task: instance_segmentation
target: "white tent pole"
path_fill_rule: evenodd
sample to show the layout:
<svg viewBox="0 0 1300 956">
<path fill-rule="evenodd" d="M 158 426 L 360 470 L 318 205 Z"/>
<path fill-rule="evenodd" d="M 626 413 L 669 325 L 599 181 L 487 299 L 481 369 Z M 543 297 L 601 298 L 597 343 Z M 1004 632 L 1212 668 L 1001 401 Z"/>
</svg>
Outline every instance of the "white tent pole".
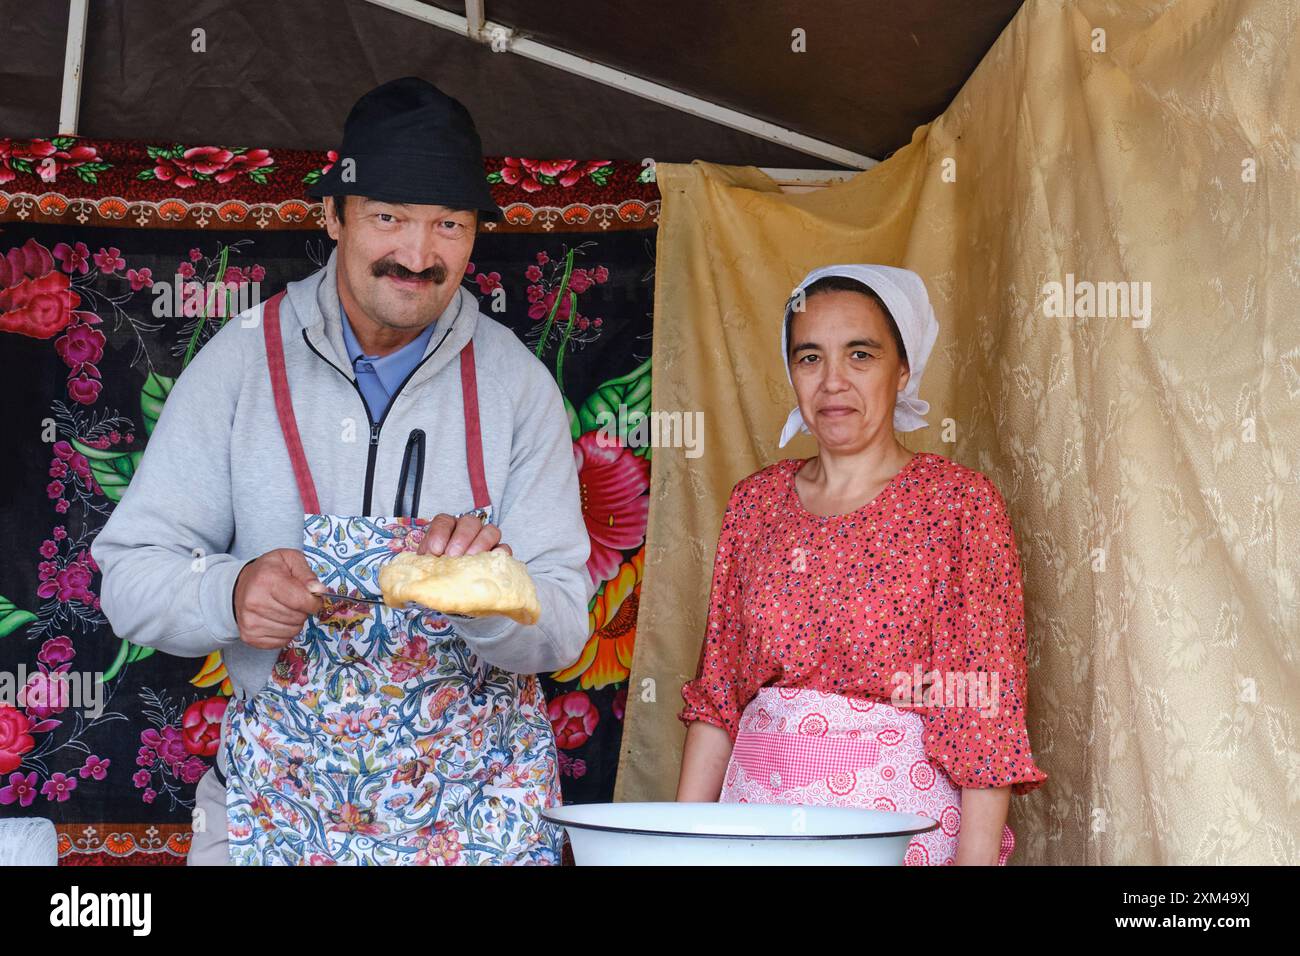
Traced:
<svg viewBox="0 0 1300 956">
<path fill-rule="evenodd" d="M 846 166 L 864 170 L 876 165 L 878 160 L 675 90 L 529 39 L 516 36 L 509 27 L 483 19 L 483 0 L 467 0 L 467 13 L 472 16 L 462 16 L 412 0 L 367 0 L 371 3 L 491 45 L 494 50 L 510 52 L 763 139 Z"/>
<path fill-rule="evenodd" d="M 59 135 L 76 135 L 79 117 L 79 106 L 86 32 L 88 0 L 70 0 L 69 17 L 59 121 Z"/>
<path fill-rule="evenodd" d="M 802 193 L 815 192 L 858 175 L 860 171 L 841 171 L 758 167 L 760 170 L 772 179 L 783 193 Z"/>
<path fill-rule="evenodd" d="M 466 12 L 465 17 L 467 24 L 465 32 L 467 36 L 477 42 L 481 42 L 485 25 L 485 19 L 484 0 L 466 0 Z"/>
</svg>

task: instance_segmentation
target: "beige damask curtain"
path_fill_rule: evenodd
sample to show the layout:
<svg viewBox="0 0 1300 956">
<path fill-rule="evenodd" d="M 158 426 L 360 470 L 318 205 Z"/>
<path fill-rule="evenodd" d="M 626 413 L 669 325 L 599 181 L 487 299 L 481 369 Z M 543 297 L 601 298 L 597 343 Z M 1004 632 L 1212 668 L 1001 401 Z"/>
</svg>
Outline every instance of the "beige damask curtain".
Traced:
<svg viewBox="0 0 1300 956">
<path fill-rule="evenodd" d="M 682 737 L 679 686 L 694 675 L 720 518 L 732 483 L 777 458 L 813 453 L 808 439 L 779 451 L 775 443 L 792 398 L 778 356 L 780 308 L 793 285 L 810 267 L 843 260 L 911 267 L 926 279 L 942 330 L 920 393 L 931 403 L 930 428 L 903 436 L 909 447 L 944 454 L 989 474 L 1009 501 L 1025 571 L 1030 670 L 1029 720 L 1035 756 L 1051 781 L 1011 807 L 1020 863 L 1299 863 L 1300 771 L 1296 738 L 1300 574 L 1300 6 L 1284 2 L 1028 2 L 1019 12 L 946 112 L 879 167 L 821 192 L 786 196 L 757 170 L 698 165 L 658 167 L 663 202 L 656 287 L 654 408 L 705 412 L 703 455 L 655 450 L 647 561 L 617 799 L 673 799 Z"/>
</svg>

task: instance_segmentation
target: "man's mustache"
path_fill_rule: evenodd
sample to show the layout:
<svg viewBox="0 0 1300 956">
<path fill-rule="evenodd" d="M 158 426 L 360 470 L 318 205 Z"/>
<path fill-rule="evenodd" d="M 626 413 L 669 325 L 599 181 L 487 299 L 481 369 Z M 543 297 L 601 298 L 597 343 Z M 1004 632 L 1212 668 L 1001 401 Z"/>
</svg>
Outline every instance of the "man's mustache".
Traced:
<svg viewBox="0 0 1300 956">
<path fill-rule="evenodd" d="M 447 269 L 442 263 L 436 263 L 430 268 L 417 273 L 391 260 L 382 260 L 372 265 L 372 274 L 376 277 L 392 276 L 396 278 L 407 280 L 432 281 L 436 284 L 442 284 L 447 279 Z"/>
</svg>

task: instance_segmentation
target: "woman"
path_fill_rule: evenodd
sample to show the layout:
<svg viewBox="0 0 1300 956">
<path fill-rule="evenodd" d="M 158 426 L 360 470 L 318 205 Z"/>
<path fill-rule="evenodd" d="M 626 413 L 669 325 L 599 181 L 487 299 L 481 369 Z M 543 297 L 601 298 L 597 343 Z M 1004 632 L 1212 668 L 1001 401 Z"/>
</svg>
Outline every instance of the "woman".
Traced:
<svg viewBox="0 0 1300 956">
<path fill-rule="evenodd" d="M 894 435 L 926 426 L 918 384 L 939 330 L 921 278 L 908 270 L 872 265 L 841 265 L 815 270 L 804 279 L 787 305 L 781 347 L 798 403 L 781 436 L 782 447 L 802 428 L 819 443 L 816 458 L 782 460 L 737 483 L 726 509 L 714 566 L 707 629 L 696 678 L 684 685 L 681 718 L 688 726 L 677 800 L 856 806 L 925 814 L 941 826 L 912 839 L 907 864 L 1006 864 L 1015 838 L 1005 823 L 1011 794 L 1029 793 L 1048 778 L 1033 762 L 1025 724 L 1026 670 L 1022 587 L 1017 549 L 1004 502 L 988 477 L 938 454 L 910 452 Z"/>
</svg>

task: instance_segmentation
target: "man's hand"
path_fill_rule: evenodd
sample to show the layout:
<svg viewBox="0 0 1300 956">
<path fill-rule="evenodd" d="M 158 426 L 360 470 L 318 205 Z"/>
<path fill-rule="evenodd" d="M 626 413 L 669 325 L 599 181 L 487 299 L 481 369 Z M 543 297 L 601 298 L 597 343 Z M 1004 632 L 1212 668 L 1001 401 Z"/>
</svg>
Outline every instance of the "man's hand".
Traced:
<svg viewBox="0 0 1300 956">
<path fill-rule="evenodd" d="M 260 649 L 280 649 L 291 643 L 300 632 L 308 617 L 319 610 L 321 602 L 317 592 L 326 589 L 311 571 L 301 550 L 287 548 L 270 551 L 245 566 L 237 578 L 234 596 L 236 618 L 242 642 Z"/>
<path fill-rule="evenodd" d="M 498 527 L 485 523 L 477 514 L 471 513 L 458 518 L 447 514 L 438 514 L 426 525 L 424 537 L 418 550 L 419 554 L 443 555 L 451 557 L 482 552 L 497 549 L 512 555 L 509 545 L 500 543 L 501 533 Z"/>
</svg>

